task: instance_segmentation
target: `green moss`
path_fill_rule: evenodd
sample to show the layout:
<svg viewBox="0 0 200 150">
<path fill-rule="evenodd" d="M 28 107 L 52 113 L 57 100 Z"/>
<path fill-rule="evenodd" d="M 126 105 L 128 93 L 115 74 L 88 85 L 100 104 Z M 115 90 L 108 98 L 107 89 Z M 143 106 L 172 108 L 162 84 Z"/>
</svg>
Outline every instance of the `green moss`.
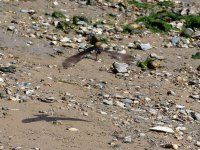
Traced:
<svg viewBox="0 0 200 150">
<path fill-rule="evenodd" d="M 128 3 L 131 4 L 139 8 L 147 9 L 152 7 L 152 5 L 148 3 L 143 2 L 139 2 L 135 0 L 133 0 Z"/>
<path fill-rule="evenodd" d="M 146 24 L 146 27 L 152 30 L 152 31 L 159 32 L 167 32 L 171 30 L 172 28 L 172 26 L 166 22 L 158 19 L 154 19 L 156 20 L 149 20 L 148 24 Z"/>
<path fill-rule="evenodd" d="M 200 15 L 190 15 L 188 16 L 183 16 L 182 19 L 184 19 L 186 21 L 185 26 L 189 28 L 200 28 Z"/>
<path fill-rule="evenodd" d="M 192 55 L 192 58 L 195 59 L 200 59 L 200 52 L 195 53 L 197 54 Z"/>
<path fill-rule="evenodd" d="M 149 64 L 155 60 L 156 59 L 150 58 L 148 57 L 147 59 L 143 61 L 139 61 L 137 64 L 137 66 L 141 68 L 143 70 L 149 69 L 148 68 Z"/>
<path fill-rule="evenodd" d="M 156 13 L 152 13 L 148 16 L 141 17 L 135 20 L 135 22 L 143 22 L 145 24 L 146 28 L 147 28 L 153 31 L 158 32 L 167 32 L 171 30 L 172 28 L 173 27 L 169 24 L 171 21 L 180 20 L 181 18 L 178 14 L 171 12 L 170 12 L 166 10 L 161 10 L 163 11 L 160 11 Z"/>
<path fill-rule="evenodd" d="M 161 1 L 163 2 L 158 2 L 157 4 L 162 7 L 173 7 L 174 6 L 174 2 L 170 1 Z"/>
<path fill-rule="evenodd" d="M 70 22 L 64 21 L 59 21 L 57 27 L 57 28 L 66 32 L 70 31 L 68 30 L 74 28 L 72 24 Z"/>
<path fill-rule="evenodd" d="M 101 38 L 100 36 L 100 42 L 103 43 L 107 44 L 108 42 L 108 38 L 106 36 L 102 36 Z"/>
<path fill-rule="evenodd" d="M 62 12 L 56 11 L 52 13 L 52 17 L 55 18 L 66 18 L 66 17 Z"/>
</svg>

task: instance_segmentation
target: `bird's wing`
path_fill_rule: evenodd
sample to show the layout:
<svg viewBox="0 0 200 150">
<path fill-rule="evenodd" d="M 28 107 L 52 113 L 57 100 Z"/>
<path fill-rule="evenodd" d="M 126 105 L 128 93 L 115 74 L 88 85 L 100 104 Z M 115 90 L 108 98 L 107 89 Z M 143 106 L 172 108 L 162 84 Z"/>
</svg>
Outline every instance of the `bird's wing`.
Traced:
<svg viewBox="0 0 200 150">
<path fill-rule="evenodd" d="M 105 49 L 106 50 L 101 51 L 101 52 L 109 54 L 107 55 L 113 59 L 115 59 L 122 62 L 129 64 L 131 64 L 132 61 L 133 63 L 134 57 L 128 54 L 124 54 L 112 51 L 109 51 Z"/>
<path fill-rule="evenodd" d="M 93 48 L 95 47 L 90 47 L 86 49 L 85 50 L 74 55 L 65 59 L 62 64 L 63 68 L 67 69 L 68 68 L 73 66 L 84 58 L 84 56 L 88 54 L 95 49 Z"/>
</svg>

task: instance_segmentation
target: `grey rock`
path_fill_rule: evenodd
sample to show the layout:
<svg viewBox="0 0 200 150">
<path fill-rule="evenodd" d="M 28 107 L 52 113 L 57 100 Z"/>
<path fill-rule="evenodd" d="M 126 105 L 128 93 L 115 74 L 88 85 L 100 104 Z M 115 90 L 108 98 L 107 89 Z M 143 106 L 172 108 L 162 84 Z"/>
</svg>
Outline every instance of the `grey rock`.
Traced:
<svg viewBox="0 0 200 150">
<path fill-rule="evenodd" d="M 15 26 L 8 26 L 7 30 L 10 31 L 14 31 L 16 29 Z"/>
<path fill-rule="evenodd" d="M 131 143 L 132 141 L 132 139 L 130 135 L 125 137 L 124 136 L 123 142 L 126 143 Z"/>
<path fill-rule="evenodd" d="M 167 92 L 168 95 L 172 95 L 175 96 L 177 94 L 173 91 L 171 90 Z"/>
<path fill-rule="evenodd" d="M 200 147 L 200 141 L 198 141 L 194 144 L 198 147 Z"/>
<path fill-rule="evenodd" d="M 190 95 L 191 98 L 195 99 L 199 99 L 200 101 L 200 95 Z"/>
<path fill-rule="evenodd" d="M 157 110 L 152 108 L 151 107 L 148 111 L 150 114 L 155 115 L 157 114 Z"/>
<path fill-rule="evenodd" d="M 122 108 L 125 108 L 125 104 L 119 101 L 116 101 L 115 105 L 116 105 Z"/>
<path fill-rule="evenodd" d="M 135 44 L 133 43 L 129 43 L 128 46 L 128 48 L 132 49 L 130 48 L 135 48 Z"/>
<path fill-rule="evenodd" d="M 35 13 L 35 10 L 29 9 L 31 10 L 25 9 L 21 9 L 20 12 L 23 13 Z"/>
<path fill-rule="evenodd" d="M 129 105 L 133 103 L 133 100 L 126 98 L 124 99 L 122 99 L 121 102 L 123 102 L 125 104 L 129 104 Z"/>
<path fill-rule="evenodd" d="M 151 53 L 150 56 L 150 57 L 155 58 L 161 60 L 165 59 L 164 58 L 163 56 L 160 56 L 155 53 Z"/>
<path fill-rule="evenodd" d="M 200 121 L 200 113 L 194 112 L 192 112 L 190 113 L 193 119 L 199 121 Z"/>
<path fill-rule="evenodd" d="M 141 43 L 140 45 L 139 43 L 139 47 L 140 49 L 145 51 L 151 49 L 152 47 L 149 43 L 145 44 Z"/>
<path fill-rule="evenodd" d="M 183 35 L 187 37 L 191 37 L 194 33 L 194 30 L 190 28 L 186 28 L 183 32 Z"/>
<path fill-rule="evenodd" d="M 188 11 L 189 12 L 188 8 L 183 8 L 181 11 L 181 15 L 188 15 Z"/>
<path fill-rule="evenodd" d="M 88 24 L 84 21 L 77 21 L 77 23 L 75 24 L 80 25 L 86 25 Z"/>
<path fill-rule="evenodd" d="M 174 36 L 173 38 L 172 36 L 171 42 L 173 46 L 175 46 L 180 42 L 180 38 L 176 36 Z"/>
<path fill-rule="evenodd" d="M 104 98 L 103 102 L 104 104 L 109 105 L 113 105 L 113 101 L 111 100 L 105 100 Z"/>
<path fill-rule="evenodd" d="M 115 62 L 113 65 L 114 68 L 117 73 L 126 73 L 129 71 L 127 70 L 128 64 L 125 63 L 121 63 Z"/>
<path fill-rule="evenodd" d="M 12 150 L 21 150 L 23 148 L 19 146 L 19 147 L 12 148 Z"/>
<path fill-rule="evenodd" d="M 80 49 L 85 49 L 87 45 L 86 43 L 80 43 L 78 47 Z"/>
<path fill-rule="evenodd" d="M 79 0 L 78 2 L 79 4 L 86 5 L 87 3 L 87 1 L 85 0 Z"/>
<path fill-rule="evenodd" d="M 200 31 L 196 31 L 193 36 L 193 38 L 200 38 Z"/>
</svg>

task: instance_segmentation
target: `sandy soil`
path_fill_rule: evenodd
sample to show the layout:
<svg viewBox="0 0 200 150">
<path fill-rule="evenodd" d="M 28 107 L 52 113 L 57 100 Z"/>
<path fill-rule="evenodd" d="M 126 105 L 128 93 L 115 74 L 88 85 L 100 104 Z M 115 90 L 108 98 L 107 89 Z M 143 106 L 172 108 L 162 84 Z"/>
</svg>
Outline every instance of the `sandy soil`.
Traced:
<svg viewBox="0 0 200 150">
<path fill-rule="evenodd" d="M 140 92 L 148 95 L 154 103 L 158 103 L 163 100 L 168 100 L 176 104 L 183 105 L 188 109 L 192 109 L 193 111 L 200 112 L 200 108 L 199 103 L 188 97 L 193 91 L 191 87 L 182 85 L 178 85 L 157 75 L 150 75 L 150 71 L 144 72 L 134 65 L 130 65 L 131 74 L 127 79 L 117 78 L 111 71 L 107 71 L 115 60 L 109 58 L 103 55 L 100 56 L 101 62 L 95 61 L 91 59 L 84 59 L 74 67 L 66 70 L 62 69 L 62 61 L 66 58 L 78 52 L 78 49 L 58 47 L 63 50 L 64 54 L 60 55 L 54 55 L 55 51 L 53 46 L 49 45 L 49 41 L 45 38 L 37 39 L 27 37 L 25 33 L 28 33 L 27 26 L 30 26 L 32 21 L 28 15 L 19 12 L 20 9 L 33 9 L 37 11 L 38 16 L 44 17 L 44 13 L 50 13 L 56 10 L 64 9 L 70 14 L 83 14 L 92 18 L 100 16 L 108 12 L 113 11 L 108 9 L 104 10 L 100 7 L 96 6 L 88 6 L 78 7 L 77 3 L 68 0 L 66 5 L 64 1 L 59 1 L 59 5 L 55 8 L 50 6 L 52 4 L 44 0 L 38 0 L 34 1 L 22 1 L 18 2 L 12 1 L 8 2 L 0 1 L 0 52 L 4 55 L 1 59 L 1 64 L 14 63 L 17 67 L 17 71 L 12 74 L 1 74 L 0 78 L 4 78 L 7 85 L 9 85 L 11 93 L 17 89 L 16 83 L 26 82 L 31 83 L 31 88 L 35 93 L 23 102 L 7 100 L 5 97 L 0 100 L 0 116 L 0 149 L 19 149 L 28 150 L 32 149 L 39 150 L 95 150 L 118 149 L 124 150 L 133 149 L 142 150 L 146 149 L 150 150 L 163 149 L 158 145 L 161 141 L 164 143 L 176 143 L 180 145 L 180 149 L 197 149 L 192 141 L 187 140 L 187 131 L 184 140 L 178 140 L 173 136 L 163 133 L 155 133 L 148 130 L 151 126 L 151 122 L 130 122 L 128 126 L 122 122 L 140 115 L 135 112 L 129 112 L 117 106 L 105 106 L 102 102 L 101 93 L 112 95 L 119 94 L 125 97 L 136 94 Z M 165 68 L 160 70 L 160 72 L 165 71 L 172 73 L 174 78 L 180 76 L 184 78 L 193 77 L 186 71 L 181 71 L 181 69 L 196 68 L 199 66 L 199 61 L 191 59 L 191 55 L 197 52 L 198 48 L 163 48 L 161 45 L 167 37 L 166 35 L 152 34 L 145 37 L 134 35 L 130 37 L 126 37 L 117 44 L 121 45 L 125 45 L 135 40 L 139 40 L 150 43 L 155 47 L 151 51 L 127 50 L 127 54 L 138 55 L 145 58 L 152 52 L 165 57 L 164 63 Z M 197 133 L 191 138 L 198 141 L 200 137 L 200 128 L 195 124 L 186 123 L 185 125 L 189 131 Z M 120 134 L 122 137 L 131 134 L 133 137 L 133 142 L 128 144 L 119 140 L 115 141 L 115 134 Z M 12 20 L 17 20 L 18 34 L 7 31 L 7 27 L 10 25 Z M 41 102 L 41 99 L 46 97 L 54 97 L 56 102 L 50 103 Z M 177 94 L 169 97 L 166 93 L 171 90 Z M 98 88 L 99 83 L 105 83 L 105 89 Z M 138 132 L 147 134 L 147 137 L 138 137 Z M 78 131 L 69 131 L 68 128 L 78 128 Z M 33 41 L 33 45 L 27 46 L 29 40 Z M 158 89 L 152 86 L 160 83 Z M 143 108 L 136 104 L 133 108 Z M 108 113 L 105 115 L 101 114 L 102 111 Z M 115 142 L 115 146 L 112 146 L 111 142 Z M 73 32 L 68 35 L 73 37 Z M 23 88 L 18 91 L 23 93 Z M 190 1 L 199 2 L 198 0 Z M 52 32 L 52 30 L 46 32 Z"/>
</svg>

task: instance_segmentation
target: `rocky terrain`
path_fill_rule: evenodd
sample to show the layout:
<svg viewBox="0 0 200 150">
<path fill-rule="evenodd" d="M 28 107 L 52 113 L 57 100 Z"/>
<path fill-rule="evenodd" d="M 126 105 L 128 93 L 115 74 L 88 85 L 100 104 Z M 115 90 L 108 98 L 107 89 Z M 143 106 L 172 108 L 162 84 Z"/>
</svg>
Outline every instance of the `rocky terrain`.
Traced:
<svg viewBox="0 0 200 150">
<path fill-rule="evenodd" d="M 199 150 L 200 146 L 200 24 L 200 0 L 166 1 L 145 0 L 122 1 L 62 0 L 55 1 L 45 0 L 0 0 L 0 92 L 0 150 L 94 150 L 108 150 L 112 149 L 123 150 L 133 149 L 142 150 L 162 150 L 166 149 Z M 102 47 L 111 53 L 101 53 L 95 61 L 95 52 L 85 55 L 80 61 L 65 70 L 62 65 L 66 59 L 93 45 L 88 39 L 89 34 L 96 35 Z M 131 63 L 127 64 L 119 59 L 113 59 L 108 55 L 113 53 L 121 56 L 126 54 L 131 55 Z"/>
</svg>

